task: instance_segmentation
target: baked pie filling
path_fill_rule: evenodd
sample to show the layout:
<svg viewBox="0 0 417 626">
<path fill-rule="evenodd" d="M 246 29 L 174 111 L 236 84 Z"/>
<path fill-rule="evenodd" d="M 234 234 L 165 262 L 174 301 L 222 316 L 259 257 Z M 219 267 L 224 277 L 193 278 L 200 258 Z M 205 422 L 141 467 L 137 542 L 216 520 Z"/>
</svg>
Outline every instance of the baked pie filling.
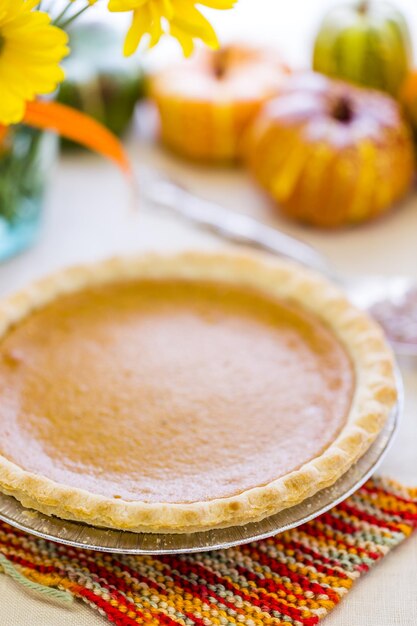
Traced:
<svg viewBox="0 0 417 626">
<path fill-rule="evenodd" d="M 318 320 L 296 308 L 243 288 L 218 284 L 152 280 L 107 285 L 62 297 L 18 324 L 2 341 L 0 352 L 0 453 L 24 469 L 73 487 L 82 488 L 104 496 L 149 502 L 186 503 L 230 496 L 271 481 L 294 470 L 321 453 L 336 438 L 346 420 L 351 401 L 354 379 L 348 355 L 334 335 Z"/>
</svg>

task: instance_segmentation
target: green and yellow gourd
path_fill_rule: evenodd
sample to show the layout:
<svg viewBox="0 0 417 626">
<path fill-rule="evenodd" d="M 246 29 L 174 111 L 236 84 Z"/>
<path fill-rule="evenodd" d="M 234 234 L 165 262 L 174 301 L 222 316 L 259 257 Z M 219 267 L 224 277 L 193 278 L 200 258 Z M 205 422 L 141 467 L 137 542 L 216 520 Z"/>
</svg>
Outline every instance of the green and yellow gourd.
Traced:
<svg viewBox="0 0 417 626">
<path fill-rule="evenodd" d="M 402 14 L 389 3 L 377 0 L 364 1 L 337 6 L 329 11 L 322 22 L 315 43 L 313 57 L 313 69 L 329 76 L 346 80 L 360 85 L 385 91 L 396 98 L 400 88 L 411 67 L 412 57 L 411 40 L 406 21 Z"/>
</svg>

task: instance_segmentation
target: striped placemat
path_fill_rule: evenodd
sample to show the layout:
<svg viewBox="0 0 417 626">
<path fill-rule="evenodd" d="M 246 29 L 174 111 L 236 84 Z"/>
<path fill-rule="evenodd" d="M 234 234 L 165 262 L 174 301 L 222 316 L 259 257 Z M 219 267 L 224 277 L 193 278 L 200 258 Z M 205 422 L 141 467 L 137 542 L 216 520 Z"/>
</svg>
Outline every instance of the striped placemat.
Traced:
<svg viewBox="0 0 417 626">
<path fill-rule="evenodd" d="M 25 586 L 62 601 L 81 600 L 116 625 L 131 626 L 138 624 L 176 626 L 239 626 L 314 626 L 336 606 L 356 581 L 410 534 L 417 525 L 417 489 L 408 489 L 387 479 L 373 479 L 344 502 L 309 523 L 269 539 L 230 549 L 189 555 L 163 556 L 158 557 L 114 555 L 62 546 L 26 534 L 0 522 L 0 569 Z"/>
</svg>

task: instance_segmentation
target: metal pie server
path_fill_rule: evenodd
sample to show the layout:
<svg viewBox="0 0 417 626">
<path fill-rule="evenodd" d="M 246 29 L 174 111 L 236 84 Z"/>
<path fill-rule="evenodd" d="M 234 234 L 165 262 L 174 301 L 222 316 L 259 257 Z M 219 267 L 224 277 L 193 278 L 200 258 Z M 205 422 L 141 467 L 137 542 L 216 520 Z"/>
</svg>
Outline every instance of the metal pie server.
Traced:
<svg viewBox="0 0 417 626">
<path fill-rule="evenodd" d="M 151 177 L 142 185 L 141 192 L 145 200 L 153 206 L 173 212 L 184 219 L 231 242 L 257 248 L 295 261 L 322 273 L 343 286 L 351 300 L 358 306 L 371 312 L 385 329 L 396 354 L 417 357 L 417 284 L 411 278 L 404 276 L 364 276 L 358 279 L 346 280 L 335 273 L 326 257 L 312 246 L 261 222 L 252 217 L 227 209 L 216 203 L 200 198 L 172 180 Z M 407 310 L 407 302 L 411 303 Z"/>
</svg>

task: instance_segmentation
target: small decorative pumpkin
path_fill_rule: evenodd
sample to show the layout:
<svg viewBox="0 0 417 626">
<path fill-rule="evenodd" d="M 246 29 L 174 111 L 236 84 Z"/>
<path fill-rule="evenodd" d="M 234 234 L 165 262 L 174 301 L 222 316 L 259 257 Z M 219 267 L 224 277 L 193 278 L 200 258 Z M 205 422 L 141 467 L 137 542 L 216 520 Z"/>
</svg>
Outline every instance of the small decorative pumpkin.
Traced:
<svg viewBox="0 0 417 626">
<path fill-rule="evenodd" d="M 155 75 L 151 83 L 151 95 L 155 101 L 159 110 L 161 126 L 161 137 L 164 144 L 185 157 L 208 161 L 232 161 L 237 159 L 240 139 L 245 128 L 265 101 L 279 92 L 284 79 L 290 72 L 273 51 L 246 46 L 230 45 L 217 51 L 201 50 L 191 59 L 165 69 Z"/>
<path fill-rule="evenodd" d="M 396 97 L 403 81 L 410 69 L 412 60 L 411 41 L 407 24 L 402 14 L 391 5 L 383 1 L 373 0 L 363 0 L 356 3 L 333 7 L 324 18 L 315 42 L 313 57 L 313 69 L 331 77 L 343 79 L 368 87 L 383 90 Z"/>
<path fill-rule="evenodd" d="M 288 80 L 281 94 L 264 106 L 248 132 L 244 144 L 247 164 L 257 181 L 278 203 L 283 212 L 294 219 L 319 227 L 335 227 L 362 222 L 382 214 L 407 192 L 410 187 L 413 175 L 413 146 L 408 125 L 403 121 L 399 106 L 393 99 L 379 92 L 355 87 L 347 83 L 333 80 L 319 74 L 309 73 L 294 76 Z"/>
</svg>

